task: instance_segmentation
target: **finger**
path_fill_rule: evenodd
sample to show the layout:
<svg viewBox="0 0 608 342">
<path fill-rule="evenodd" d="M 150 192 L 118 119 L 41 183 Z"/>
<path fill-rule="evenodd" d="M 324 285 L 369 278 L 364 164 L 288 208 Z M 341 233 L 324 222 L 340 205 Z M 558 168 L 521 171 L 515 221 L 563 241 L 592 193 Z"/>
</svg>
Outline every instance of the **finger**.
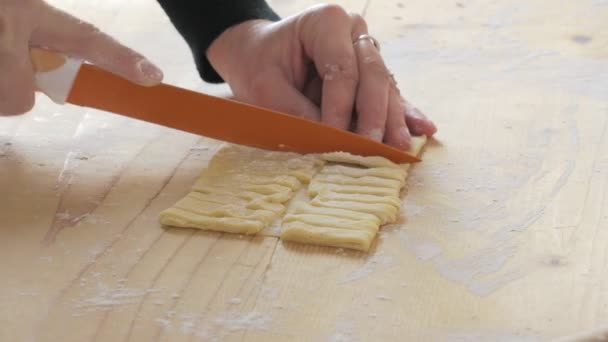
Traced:
<svg viewBox="0 0 608 342">
<path fill-rule="evenodd" d="M 389 73 L 381 57 L 377 48 L 369 40 L 363 39 L 357 41 L 355 45 L 359 68 L 359 83 L 356 101 L 356 108 L 358 116 L 358 120 L 357 133 L 379 142 L 383 141 L 387 120 L 389 101 Z"/>
<path fill-rule="evenodd" d="M 358 79 L 357 61 L 351 39 L 351 18 L 342 8 L 336 5 L 324 5 L 304 16 L 299 25 L 299 38 L 307 55 L 313 60 L 318 73 L 323 80 L 321 102 L 321 111 L 322 121 L 327 124 L 342 129 L 348 129 L 354 103 Z"/>
<path fill-rule="evenodd" d="M 310 101 L 320 108 L 321 104 L 322 92 L 322 81 L 315 72 L 315 75 L 311 77 L 308 83 L 304 86 L 303 93 Z"/>
<path fill-rule="evenodd" d="M 385 137 L 384 138 L 386 143 L 397 148 L 404 150 L 408 150 L 411 145 L 411 135 L 405 121 L 404 110 L 397 87 L 392 85 L 389 94 L 388 115 L 386 125 Z"/>
<path fill-rule="evenodd" d="M 28 47 L 24 46 L 20 49 L 16 50 L 12 49 L 0 48 L 0 115 L 13 115 L 26 113 L 32 109 L 35 101 L 35 89 L 33 71 L 30 63 Z"/>
<path fill-rule="evenodd" d="M 160 69 L 143 56 L 121 44 L 116 40 L 93 26 L 49 5 L 43 5 L 47 7 L 42 13 L 39 27 L 32 32 L 30 43 L 35 45 L 83 59 L 101 68 L 125 78 L 135 83 L 147 86 L 155 85 L 161 82 L 163 75 Z"/>
<path fill-rule="evenodd" d="M 404 109 L 406 123 L 410 130 L 414 135 L 423 135 L 430 136 L 434 135 L 437 131 L 437 129 L 433 122 L 429 119 L 419 110 L 411 104 L 406 100 L 402 98 L 402 105 Z"/>
<path fill-rule="evenodd" d="M 251 94 L 254 104 L 314 121 L 320 121 L 321 115 L 318 107 L 308 99 L 298 90 L 281 74 L 279 69 L 259 76 L 259 79 L 253 81 L 253 86 L 254 92 Z"/>
</svg>

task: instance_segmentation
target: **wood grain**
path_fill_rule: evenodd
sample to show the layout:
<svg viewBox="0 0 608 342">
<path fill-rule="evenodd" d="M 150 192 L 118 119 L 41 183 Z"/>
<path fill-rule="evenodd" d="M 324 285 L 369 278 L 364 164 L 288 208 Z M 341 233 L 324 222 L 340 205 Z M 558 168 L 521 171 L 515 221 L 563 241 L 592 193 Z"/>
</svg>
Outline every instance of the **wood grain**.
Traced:
<svg viewBox="0 0 608 342">
<path fill-rule="evenodd" d="M 369 254 L 278 242 L 274 237 L 248 237 L 160 227 L 156 216 L 186 193 L 218 146 L 218 142 L 92 110 L 57 106 L 40 96 L 34 111 L 21 117 L 0 117 L 0 341 L 229 341 L 506 340 L 544 341 L 604 325 L 608 318 L 608 108 L 608 3 L 599 0 L 571 1 L 403 1 L 338 1 L 352 12 L 364 13 L 371 32 L 382 44 L 382 51 L 405 96 L 439 124 L 439 136 L 426 147 L 424 162 L 412 168 L 400 222 L 384 228 Z M 93 22 L 162 65 L 169 83 L 219 95 L 228 93 L 228 87 L 202 84 L 195 71 L 188 49 L 154 1 L 88 1 L 56 0 L 51 3 Z M 270 3 L 285 17 L 316 3 L 311 0 L 275 0 Z"/>
</svg>

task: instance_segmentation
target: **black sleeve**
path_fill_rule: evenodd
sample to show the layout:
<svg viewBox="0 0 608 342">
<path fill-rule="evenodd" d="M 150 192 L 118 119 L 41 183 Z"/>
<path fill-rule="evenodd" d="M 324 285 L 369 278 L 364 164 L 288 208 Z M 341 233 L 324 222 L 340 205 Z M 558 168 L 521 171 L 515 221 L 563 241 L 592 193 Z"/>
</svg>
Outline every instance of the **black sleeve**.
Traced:
<svg viewBox="0 0 608 342">
<path fill-rule="evenodd" d="M 223 31 L 232 26 L 253 19 L 265 19 L 275 21 L 280 19 L 264 0 L 157 0 L 178 31 L 186 41 L 191 49 L 201 78 L 209 83 L 220 83 L 224 81 L 210 64 L 206 56 L 206 51 L 211 44 Z"/>
</svg>

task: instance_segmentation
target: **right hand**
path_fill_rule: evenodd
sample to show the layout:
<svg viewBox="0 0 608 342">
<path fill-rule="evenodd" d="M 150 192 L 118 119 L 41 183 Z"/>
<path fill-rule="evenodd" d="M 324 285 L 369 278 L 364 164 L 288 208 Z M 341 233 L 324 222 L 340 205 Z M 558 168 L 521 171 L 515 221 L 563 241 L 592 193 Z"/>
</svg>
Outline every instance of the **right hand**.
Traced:
<svg viewBox="0 0 608 342">
<path fill-rule="evenodd" d="M 161 83 L 163 75 L 161 70 L 140 54 L 126 47 L 91 24 L 80 20 L 50 5 L 43 0 L 0 0 L 0 115 L 13 115 L 28 112 L 34 105 L 36 87 L 34 81 L 34 72 L 29 53 L 31 47 L 37 47 L 60 53 L 87 61 L 135 83 L 146 86 L 151 86 Z"/>
<path fill-rule="evenodd" d="M 403 98 L 377 47 L 366 39 L 359 41 L 358 37 L 368 33 L 367 24 L 360 15 L 350 14 L 338 5 L 319 5 L 277 22 L 251 20 L 236 25 L 224 31 L 212 44 L 207 51 L 207 56 L 215 69 L 229 85 L 238 100 L 322 122 L 340 129 L 350 129 L 369 138 L 405 150 L 411 147 L 411 134 L 432 136 L 437 130 L 433 122 Z"/>
</svg>

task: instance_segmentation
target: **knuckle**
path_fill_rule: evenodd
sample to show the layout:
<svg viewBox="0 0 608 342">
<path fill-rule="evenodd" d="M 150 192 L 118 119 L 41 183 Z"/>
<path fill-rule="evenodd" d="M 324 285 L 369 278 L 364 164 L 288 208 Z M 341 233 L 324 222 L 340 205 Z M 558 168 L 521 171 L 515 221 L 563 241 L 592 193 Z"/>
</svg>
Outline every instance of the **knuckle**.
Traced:
<svg viewBox="0 0 608 342">
<path fill-rule="evenodd" d="M 390 81 L 390 74 L 381 60 L 375 58 L 371 58 L 367 59 L 367 57 L 363 62 L 367 70 L 375 75 L 379 75 L 385 78 Z"/>
<path fill-rule="evenodd" d="M 347 55 L 337 58 L 336 63 L 332 64 L 327 64 L 325 67 L 325 71 L 324 80 L 330 80 L 337 79 L 357 82 L 359 79 L 359 74 L 357 66 L 357 62 L 355 56 Z"/>
<path fill-rule="evenodd" d="M 386 80 L 391 84 L 397 85 L 383 61 L 381 57 L 367 57 L 363 59 L 363 67 L 366 73 L 369 73 L 375 75 L 374 77 L 381 77 Z"/>
<path fill-rule="evenodd" d="M 89 36 L 95 36 L 101 34 L 101 33 L 100 29 L 96 26 L 90 23 L 83 21 L 82 20 L 79 24 L 80 28 L 79 27 L 81 34 L 83 34 Z"/>
<path fill-rule="evenodd" d="M 350 20 L 350 16 L 348 12 L 344 8 L 339 5 L 335 4 L 326 4 L 320 5 L 317 9 L 322 16 L 327 19 L 332 21 L 337 20 L 344 20 L 342 21 Z"/>
<path fill-rule="evenodd" d="M 365 20 L 360 14 L 354 13 L 355 14 L 351 14 L 351 19 L 354 26 L 357 27 L 367 28 L 367 24 Z"/>
<path fill-rule="evenodd" d="M 364 58 L 363 63 L 365 67 L 372 71 L 385 74 L 388 76 L 388 73 L 385 65 L 381 58 L 375 57 L 368 57 Z"/>
</svg>

